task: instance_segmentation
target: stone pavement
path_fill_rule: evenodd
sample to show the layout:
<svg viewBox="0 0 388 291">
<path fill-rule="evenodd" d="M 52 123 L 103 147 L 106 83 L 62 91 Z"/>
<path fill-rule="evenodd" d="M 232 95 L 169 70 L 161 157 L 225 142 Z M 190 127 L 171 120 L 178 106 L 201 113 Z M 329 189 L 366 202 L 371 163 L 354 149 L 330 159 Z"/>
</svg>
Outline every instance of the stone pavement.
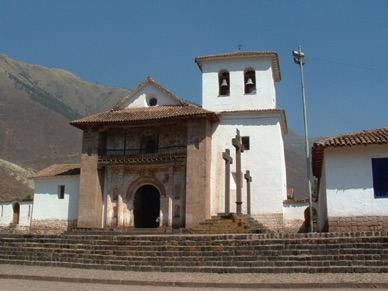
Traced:
<svg viewBox="0 0 388 291">
<path fill-rule="evenodd" d="M 335 274 L 331 273 L 315 274 L 293 273 L 265 274 L 213 274 L 205 273 L 149 272 L 115 271 L 103 270 L 80 269 L 53 267 L 31 266 L 0 264 L 0 279 L 37 280 L 41 281 L 62 282 L 87 283 L 117 285 L 129 285 L 161 287 L 187 287 L 208 288 L 269 289 L 298 289 L 341 288 L 388 289 L 388 273 L 339 273 Z"/>
</svg>

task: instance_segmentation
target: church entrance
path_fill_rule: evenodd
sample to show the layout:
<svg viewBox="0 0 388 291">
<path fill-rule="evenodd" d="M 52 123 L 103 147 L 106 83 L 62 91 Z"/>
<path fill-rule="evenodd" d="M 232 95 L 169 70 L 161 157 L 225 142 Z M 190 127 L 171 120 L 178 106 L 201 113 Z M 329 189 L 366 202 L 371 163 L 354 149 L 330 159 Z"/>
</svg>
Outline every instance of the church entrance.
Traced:
<svg viewBox="0 0 388 291">
<path fill-rule="evenodd" d="M 160 195 L 159 190 L 155 187 L 151 185 L 144 185 L 137 190 L 135 194 L 134 201 L 134 223 L 136 228 L 154 228 L 159 227 L 160 203 Z"/>
</svg>

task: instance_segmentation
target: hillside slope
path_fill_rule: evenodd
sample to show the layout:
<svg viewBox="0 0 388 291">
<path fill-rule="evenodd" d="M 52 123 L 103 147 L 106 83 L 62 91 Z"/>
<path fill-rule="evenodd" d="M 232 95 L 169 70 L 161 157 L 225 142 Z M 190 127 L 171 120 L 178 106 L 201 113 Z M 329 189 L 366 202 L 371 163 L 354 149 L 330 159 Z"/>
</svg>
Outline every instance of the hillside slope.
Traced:
<svg viewBox="0 0 388 291">
<path fill-rule="evenodd" d="M 37 65 L 33 65 L 14 60 L 5 55 L 0 54 L 0 84 L 4 95 L 17 91 L 18 93 L 25 92 L 29 98 L 53 111 L 56 111 L 68 119 L 71 120 L 84 116 L 97 113 L 111 108 L 120 100 L 131 92 L 126 89 L 104 87 L 88 82 L 82 80 L 71 73 L 61 69 L 52 69 Z"/>
<path fill-rule="evenodd" d="M 0 55 L 0 159 L 6 160 L 24 167 L 38 170 L 54 163 L 69 163 L 78 162 L 81 146 L 81 131 L 69 125 L 69 121 L 88 114 L 92 114 L 110 109 L 120 100 L 131 92 L 127 90 L 118 88 L 108 88 L 90 83 L 82 80 L 70 73 L 59 69 L 51 69 L 40 66 L 32 65 L 13 60 L 5 55 Z"/>
<path fill-rule="evenodd" d="M 33 197 L 33 181 L 27 178 L 32 175 L 33 171 L 24 169 L 16 165 L 0 159 L 0 202 L 5 201 L 11 201 L 15 199 L 21 200 L 30 199 Z"/>
</svg>

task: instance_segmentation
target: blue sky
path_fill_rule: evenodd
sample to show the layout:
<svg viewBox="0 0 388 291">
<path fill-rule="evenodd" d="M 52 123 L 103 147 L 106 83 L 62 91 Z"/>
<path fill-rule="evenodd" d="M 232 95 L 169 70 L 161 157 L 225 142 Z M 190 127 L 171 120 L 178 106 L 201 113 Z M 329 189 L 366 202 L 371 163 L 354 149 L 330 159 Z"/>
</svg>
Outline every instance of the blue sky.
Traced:
<svg viewBox="0 0 388 291">
<path fill-rule="evenodd" d="M 137 1 L 35 0 L 0 0 L 0 52 L 14 59 L 43 66 L 68 70 L 82 79 L 105 86 L 133 88 L 150 76 L 181 98 L 201 104 L 201 74 L 194 61 L 195 57 L 237 51 L 240 43 L 242 51 L 276 51 L 279 55 L 282 82 L 277 83 L 277 107 L 286 110 L 288 128 L 300 134 L 304 133 L 299 68 L 293 61 L 291 52 L 301 45 L 307 59 L 304 68 L 309 136 L 327 136 L 388 126 L 388 1 L 382 0 L 347 1 L 335 0 L 316 1 L 310 0 L 238 0 L 234 1 L 202 0 Z"/>
</svg>

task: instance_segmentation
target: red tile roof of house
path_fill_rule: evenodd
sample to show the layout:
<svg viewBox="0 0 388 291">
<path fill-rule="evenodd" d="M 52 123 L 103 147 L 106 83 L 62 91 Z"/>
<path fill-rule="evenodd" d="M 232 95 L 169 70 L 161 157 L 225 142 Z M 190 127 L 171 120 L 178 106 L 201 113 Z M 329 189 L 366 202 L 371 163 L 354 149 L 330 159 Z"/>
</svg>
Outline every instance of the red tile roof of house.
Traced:
<svg viewBox="0 0 388 291">
<path fill-rule="evenodd" d="M 363 145 L 382 144 L 388 144 L 388 128 L 380 128 L 378 129 L 366 130 L 359 132 L 339 135 L 327 138 L 314 143 L 312 150 L 312 167 L 314 176 L 321 177 L 321 172 L 325 148 L 330 147 L 339 147 Z"/>
<path fill-rule="evenodd" d="M 256 57 L 261 58 L 271 58 L 272 62 L 274 78 L 276 82 L 279 82 L 281 79 L 279 62 L 278 58 L 278 54 L 276 52 L 260 51 L 239 51 L 237 52 L 221 54 L 217 54 L 199 57 L 196 58 L 195 61 L 199 67 L 202 72 L 202 65 L 204 62 L 217 60 L 236 59 L 240 59 Z"/>
<path fill-rule="evenodd" d="M 53 177 L 57 177 L 62 176 L 60 177 L 69 176 L 76 176 L 80 175 L 80 164 L 54 164 L 40 171 L 39 171 L 32 176 L 30 177 L 33 179 L 40 178 Z"/>
<path fill-rule="evenodd" d="M 219 119 L 216 113 L 203 109 L 198 106 L 187 104 L 183 105 L 165 106 L 137 107 L 133 107 L 120 110 L 113 110 L 90 116 L 73 121 L 69 124 L 82 129 L 89 125 L 123 124 L 133 124 L 147 122 L 158 122 L 179 120 L 198 119 L 209 119 L 213 121 L 218 121 Z"/>
</svg>

